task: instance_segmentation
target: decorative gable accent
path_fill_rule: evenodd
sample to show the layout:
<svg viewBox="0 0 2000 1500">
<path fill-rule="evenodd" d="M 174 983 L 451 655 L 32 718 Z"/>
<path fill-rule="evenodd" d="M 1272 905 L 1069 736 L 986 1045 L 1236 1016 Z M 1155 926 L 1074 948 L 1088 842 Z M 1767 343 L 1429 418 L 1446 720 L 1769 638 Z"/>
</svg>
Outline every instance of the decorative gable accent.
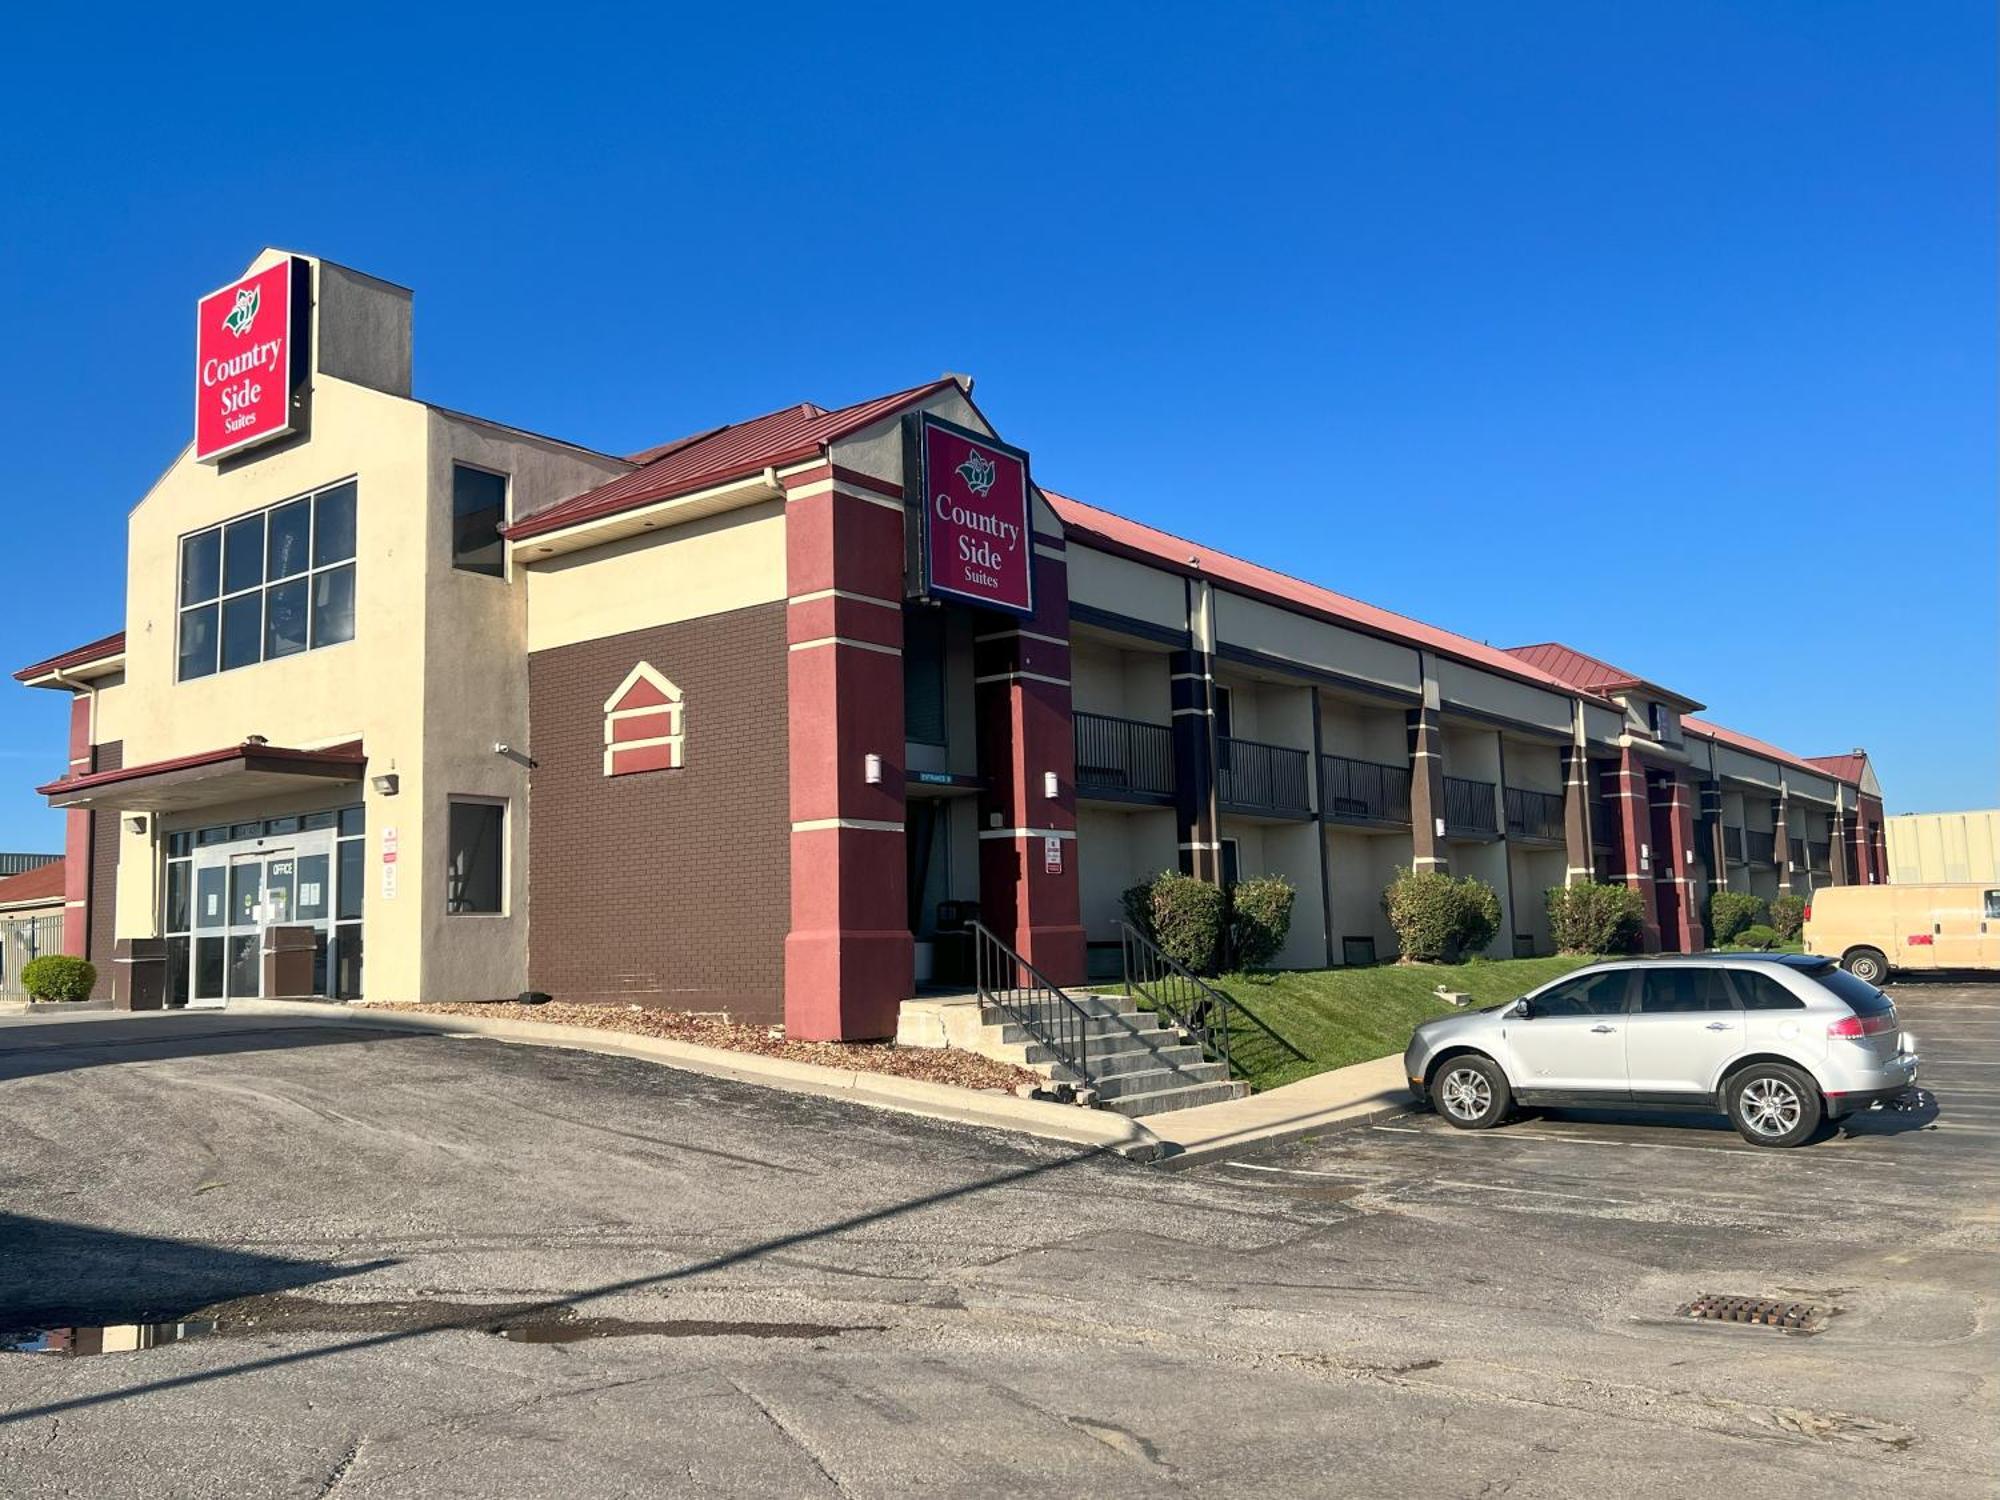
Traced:
<svg viewBox="0 0 2000 1500">
<path fill-rule="evenodd" d="M 604 704 L 604 776 L 612 776 L 679 768 L 684 764 L 684 701 L 681 689 L 646 662 L 637 663 Z"/>
</svg>

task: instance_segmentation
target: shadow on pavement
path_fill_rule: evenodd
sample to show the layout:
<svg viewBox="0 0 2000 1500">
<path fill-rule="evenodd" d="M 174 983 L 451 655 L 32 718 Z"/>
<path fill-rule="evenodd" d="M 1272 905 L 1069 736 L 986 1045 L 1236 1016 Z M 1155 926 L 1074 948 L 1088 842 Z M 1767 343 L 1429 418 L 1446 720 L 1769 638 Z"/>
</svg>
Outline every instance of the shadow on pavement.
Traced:
<svg viewBox="0 0 2000 1500">
<path fill-rule="evenodd" d="M 250 1295 L 291 1290 L 394 1264 L 388 1260 L 334 1265 L 164 1238 L 133 1235 L 72 1223 L 0 1212 L 0 1334 L 71 1323 L 143 1323 L 164 1321 L 212 1303 Z"/>
<path fill-rule="evenodd" d="M 240 1016 L 211 1011 L 178 1011 L 142 1015 L 106 1014 L 56 1020 L 31 1019 L 0 1024 L 0 1082 L 112 1064 L 357 1043 L 425 1041 L 435 1039 L 435 1034 L 342 1023 L 336 1011 L 325 1020 Z"/>
<path fill-rule="evenodd" d="M 399 1329 L 316 1348 L 275 1355 L 0 1413 L 0 1425 L 33 1420 L 140 1396 L 189 1387 L 237 1375 L 297 1365 L 324 1358 L 390 1345 L 438 1331 L 489 1328 L 497 1311 L 511 1319 L 522 1320 L 566 1311 L 595 1299 L 663 1285 L 748 1262 L 770 1254 L 876 1224 L 993 1189 L 1045 1177 L 1094 1159 L 1123 1160 L 1106 1148 L 1093 1148 L 1053 1161 L 1045 1161 L 838 1220 L 830 1224 L 760 1241 L 732 1252 L 650 1274 L 609 1283 L 538 1302 L 477 1309 Z M 324 1275 L 350 1275 L 364 1267 L 323 1268 Z M 194 1311 L 215 1298 L 186 1303 L 181 1311 Z M 245 1290 L 239 1283 L 229 1295 L 242 1295 Z M 130 1264 L 119 1267 L 121 1274 L 131 1275 Z"/>
</svg>

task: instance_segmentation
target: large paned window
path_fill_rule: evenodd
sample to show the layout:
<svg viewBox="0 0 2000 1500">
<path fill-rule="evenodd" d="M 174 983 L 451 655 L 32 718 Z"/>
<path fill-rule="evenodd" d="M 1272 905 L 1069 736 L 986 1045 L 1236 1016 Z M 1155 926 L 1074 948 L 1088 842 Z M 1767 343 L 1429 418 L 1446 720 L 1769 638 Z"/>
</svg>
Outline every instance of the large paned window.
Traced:
<svg viewBox="0 0 2000 1500">
<path fill-rule="evenodd" d="M 935 607 L 907 606 L 904 616 L 904 660 L 905 738 L 911 743 L 942 747 L 947 741 L 945 612 Z"/>
<path fill-rule="evenodd" d="M 354 633 L 356 484 L 351 480 L 187 536 L 181 539 L 178 626 L 178 678 L 187 680 L 352 639 Z"/>
<path fill-rule="evenodd" d="M 459 570 L 499 577 L 505 574 L 505 545 L 500 529 L 505 522 L 508 480 L 504 475 L 460 464 L 453 464 L 453 566 Z"/>
<path fill-rule="evenodd" d="M 504 803 L 454 799 L 449 806 L 446 896 L 448 914 L 499 914 L 503 911 L 504 831 Z"/>
</svg>

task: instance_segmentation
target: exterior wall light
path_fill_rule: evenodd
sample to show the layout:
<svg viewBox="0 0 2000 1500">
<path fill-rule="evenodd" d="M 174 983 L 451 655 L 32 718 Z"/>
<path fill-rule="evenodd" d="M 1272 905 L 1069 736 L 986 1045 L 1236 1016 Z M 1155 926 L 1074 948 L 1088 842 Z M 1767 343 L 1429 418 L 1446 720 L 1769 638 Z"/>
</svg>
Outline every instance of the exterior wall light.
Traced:
<svg viewBox="0 0 2000 1500">
<path fill-rule="evenodd" d="M 880 785 L 883 780 L 883 765 L 881 755 L 874 753 L 867 753 L 864 757 L 864 782 L 870 785 Z"/>
<path fill-rule="evenodd" d="M 136 815 L 126 818 L 126 827 L 133 834 L 137 835 L 144 834 L 148 827 L 148 819 L 143 815 Z"/>
<path fill-rule="evenodd" d="M 1044 797 L 1049 800 L 1055 800 L 1059 798 L 1060 792 L 1059 778 L 1054 771 L 1046 771 L 1044 775 Z"/>
<path fill-rule="evenodd" d="M 371 778 L 371 786 L 378 796 L 388 797 L 397 795 L 399 788 L 399 777 L 395 772 L 376 775 Z"/>
</svg>

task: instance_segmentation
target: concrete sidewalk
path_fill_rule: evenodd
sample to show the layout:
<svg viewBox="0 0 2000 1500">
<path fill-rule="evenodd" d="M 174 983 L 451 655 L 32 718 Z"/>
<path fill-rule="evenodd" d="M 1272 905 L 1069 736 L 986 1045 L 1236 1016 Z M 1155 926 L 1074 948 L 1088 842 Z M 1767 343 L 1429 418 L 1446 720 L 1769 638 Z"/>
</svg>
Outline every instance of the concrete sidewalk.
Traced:
<svg viewBox="0 0 2000 1500">
<path fill-rule="evenodd" d="M 1159 1139 L 1165 1149 L 1156 1164 L 1174 1168 L 1225 1158 L 1253 1147 L 1269 1145 L 1338 1128 L 1348 1128 L 1407 1112 L 1416 1106 L 1403 1075 L 1400 1053 L 1331 1071 L 1260 1094 L 1179 1111 L 1140 1117 L 1137 1122 Z"/>
</svg>

